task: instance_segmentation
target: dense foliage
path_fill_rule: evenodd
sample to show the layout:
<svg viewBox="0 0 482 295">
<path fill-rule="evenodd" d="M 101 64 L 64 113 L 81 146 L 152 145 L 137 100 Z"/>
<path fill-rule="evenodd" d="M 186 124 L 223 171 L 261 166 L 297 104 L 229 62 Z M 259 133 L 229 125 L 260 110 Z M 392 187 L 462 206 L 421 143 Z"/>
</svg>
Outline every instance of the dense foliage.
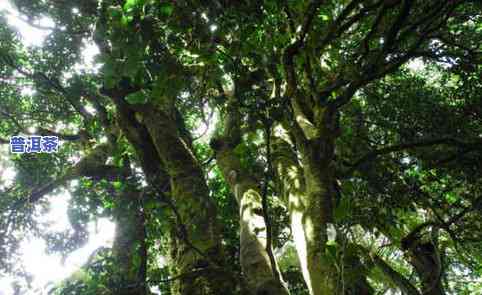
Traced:
<svg viewBox="0 0 482 295">
<path fill-rule="evenodd" d="M 19 244 L 29 234 L 44 238 L 50 251 L 66 256 L 89 241 L 87 223 L 99 217 L 109 217 L 117 224 L 113 245 L 96 250 L 82 269 L 50 289 L 49 294 L 149 294 L 155 288 L 165 294 L 331 294 L 406 294 L 411 295 L 482 294 L 482 18 L 480 1 L 459 0 L 221 1 L 88 0 L 78 1 L 11 0 L 26 23 L 50 33 L 41 46 L 26 46 L 0 13 L 0 143 L 8 146 L 10 135 L 53 135 L 62 139 L 58 153 L 21 154 L 3 153 L 1 159 L 16 169 L 15 181 L 10 186 L 0 182 L 0 273 L 30 279 L 18 255 Z M 68 212 L 71 229 L 56 233 L 41 221 L 63 189 L 71 193 Z M 92 66 L 84 64 L 84 49 L 91 43 L 100 49 Z M 53 21 L 52 27 L 40 27 L 38 20 L 46 17 Z"/>
</svg>

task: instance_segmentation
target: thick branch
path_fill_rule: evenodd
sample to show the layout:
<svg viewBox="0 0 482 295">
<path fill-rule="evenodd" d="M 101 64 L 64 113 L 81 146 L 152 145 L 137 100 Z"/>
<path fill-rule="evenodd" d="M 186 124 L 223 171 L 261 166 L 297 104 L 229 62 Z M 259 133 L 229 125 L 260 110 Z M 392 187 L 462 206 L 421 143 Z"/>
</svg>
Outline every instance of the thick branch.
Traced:
<svg viewBox="0 0 482 295">
<path fill-rule="evenodd" d="M 372 251 L 371 250 L 369 256 L 374 263 L 393 283 L 400 289 L 403 294 L 408 295 L 420 295 L 420 293 L 409 280 L 395 270 L 386 262 L 382 258 Z M 364 249 L 364 251 L 368 251 L 368 249 Z"/>
<path fill-rule="evenodd" d="M 240 160 L 234 150 L 241 141 L 241 117 L 238 103 L 235 97 L 231 96 L 228 99 L 228 111 L 226 116 L 225 131 L 222 137 L 214 139 L 211 143 L 216 155 L 216 159 L 225 179 L 236 199 L 240 209 L 240 255 L 241 265 L 247 277 L 248 284 L 257 294 L 263 290 L 268 294 L 289 294 L 284 286 L 272 248 L 271 226 L 268 214 L 268 202 L 267 198 L 268 184 L 268 178 L 265 179 L 264 189 L 259 184 L 259 179 L 242 167 Z M 268 162 L 270 162 L 270 150 L 268 149 Z M 266 136 L 271 136 L 268 130 Z"/>
<path fill-rule="evenodd" d="M 364 253 L 364 256 L 371 260 L 377 268 L 379 268 L 390 281 L 397 286 L 404 295 L 422 295 L 418 290 L 410 281 L 397 271 L 381 257 L 374 251 L 367 248 L 361 245 L 356 245 L 360 249 L 360 253 Z"/>
<path fill-rule="evenodd" d="M 10 67 L 14 69 L 24 76 L 31 79 L 36 82 L 44 85 L 48 88 L 54 91 L 63 96 L 82 117 L 88 121 L 92 119 L 92 116 L 85 108 L 80 102 L 80 100 L 75 100 L 69 92 L 63 87 L 58 79 L 49 77 L 45 73 L 39 72 L 30 72 L 15 63 L 13 59 L 9 56 L 2 56 L 3 61 Z"/>
<path fill-rule="evenodd" d="M 32 190 L 27 199 L 20 199 L 14 207 L 17 207 L 28 202 L 30 203 L 34 203 L 41 199 L 44 196 L 60 186 L 64 185 L 68 181 L 82 176 L 96 178 L 108 178 L 110 179 L 115 178 L 123 174 L 124 172 L 121 168 L 109 165 L 105 165 L 108 155 L 109 148 L 105 145 L 99 145 L 89 154 L 83 158 L 76 164 L 68 169 L 62 176 L 50 182 Z"/>
<path fill-rule="evenodd" d="M 430 34 L 444 26 L 450 14 L 457 5 L 458 2 L 448 4 L 444 2 L 437 3 L 431 7 L 430 13 L 424 16 L 420 16 L 419 20 L 412 23 L 406 21 L 411 8 L 411 1 L 405 1 L 397 18 L 384 36 L 384 42 L 381 49 L 373 51 L 375 57 L 369 58 L 364 54 L 360 56 L 363 57 L 356 62 L 360 68 L 360 74 L 348 81 L 343 78 L 339 78 L 329 86 L 329 92 L 325 90 L 321 93 L 330 93 L 335 90 L 346 85 L 345 89 L 341 95 L 329 103 L 330 108 L 338 108 L 348 103 L 356 92 L 359 89 L 374 80 L 382 77 L 395 71 L 402 65 L 412 58 L 417 57 L 417 53 L 422 45 L 430 38 Z M 412 35 L 417 38 L 405 49 L 400 47 L 398 51 L 394 49 L 395 44 L 405 44 L 408 39 Z M 365 43 L 369 42 L 368 36 L 375 34 L 371 31 L 369 31 L 364 41 Z"/>
<path fill-rule="evenodd" d="M 284 51 L 283 60 L 285 68 L 286 79 L 288 84 L 286 94 L 289 98 L 296 94 L 295 93 L 297 88 L 297 80 L 293 60 L 296 54 L 298 54 L 300 50 L 303 46 L 307 35 L 312 25 L 313 20 L 317 12 L 323 1 L 311 1 L 309 5 L 305 14 L 306 15 L 305 20 L 300 33 L 297 37 L 295 42 L 288 46 Z"/>
<path fill-rule="evenodd" d="M 21 132 L 28 135 L 32 135 L 53 136 L 57 136 L 59 139 L 67 141 L 75 141 L 81 139 L 81 134 L 64 134 L 40 127 L 38 129 L 38 133 L 33 133 L 28 131 L 16 118 L 16 116 L 0 109 L 0 115 L 10 120 L 15 126 L 17 132 Z M 0 144 L 8 144 L 10 140 L 4 139 L 0 139 Z"/>
<path fill-rule="evenodd" d="M 472 143 L 467 143 L 451 137 L 445 137 L 447 138 L 428 139 L 410 143 L 405 143 L 384 147 L 370 152 L 355 162 L 350 169 L 345 175 L 350 175 L 356 170 L 363 166 L 367 162 L 375 160 L 377 157 L 394 152 L 398 152 L 406 150 L 427 147 L 438 145 L 443 145 L 474 149 L 478 147 L 482 147 L 482 141 L 476 141 Z"/>
</svg>

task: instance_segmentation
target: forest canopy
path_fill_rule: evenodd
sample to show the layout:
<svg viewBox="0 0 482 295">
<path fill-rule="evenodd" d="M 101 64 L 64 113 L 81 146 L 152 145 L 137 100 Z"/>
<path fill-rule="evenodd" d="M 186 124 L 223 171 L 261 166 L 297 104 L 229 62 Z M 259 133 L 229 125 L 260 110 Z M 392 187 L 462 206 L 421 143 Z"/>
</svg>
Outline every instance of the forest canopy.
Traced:
<svg viewBox="0 0 482 295">
<path fill-rule="evenodd" d="M 482 294 L 482 43 L 482 2 L 473 0 L 267 0 L 263 1 L 105 0 L 8 0 L 18 13 L 19 20 L 47 34 L 40 45 L 27 45 L 7 20 L 9 11 L 0 12 L 0 147 L 0 164 L 12 166 L 16 175 L 11 183 L 0 178 L 0 276 L 13 276 L 27 283 L 15 287 L 15 294 L 226 295 L 355 295 L 396 294 L 413 295 Z M 18 249 L 28 235 L 44 239 L 48 252 L 67 256 L 89 242 L 88 223 L 106 217 L 116 223 L 113 244 L 93 251 L 85 264 L 68 278 L 40 290 L 28 291 L 30 276 Z M 57 152 L 11 152 L 12 136 L 59 138 Z M 61 191 L 68 191 L 68 230 L 59 231 L 46 227 L 41 218 L 56 206 Z M 88 46 L 99 49 L 92 63 L 86 63 L 85 51 Z"/>
</svg>

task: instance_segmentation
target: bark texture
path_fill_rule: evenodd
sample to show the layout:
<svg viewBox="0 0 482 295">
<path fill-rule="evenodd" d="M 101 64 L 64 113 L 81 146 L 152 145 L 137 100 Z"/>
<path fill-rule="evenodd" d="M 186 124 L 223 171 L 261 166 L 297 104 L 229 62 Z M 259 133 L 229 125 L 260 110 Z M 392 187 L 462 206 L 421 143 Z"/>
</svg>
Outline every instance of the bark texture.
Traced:
<svg viewBox="0 0 482 295">
<path fill-rule="evenodd" d="M 421 295 L 444 295 L 445 293 L 442 283 L 442 269 L 440 255 L 434 243 L 430 241 L 424 242 L 420 241 L 410 249 L 411 257 L 411 263 L 414 267 L 421 281 L 422 286 L 421 291 Z"/>
<path fill-rule="evenodd" d="M 239 206 L 240 226 L 240 260 L 243 271 L 247 279 L 247 283 L 253 294 L 290 294 L 283 283 L 278 269 L 276 263 L 272 265 L 267 248 L 267 229 L 263 214 L 261 190 L 259 182 L 245 172 L 241 167 L 239 159 L 234 155 L 234 151 L 226 145 L 217 150 L 216 156 L 217 162 L 222 171 L 223 175 L 235 197 Z"/>
<path fill-rule="evenodd" d="M 215 205 L 209 197 L 209 192 L 200 166 L 192 151 L 189 140 L 178 127 L 175 116 L 176 112 L 169 112 L 156 108 L 147 108 L 142 114 L 145 125 L 166 171 L 169 176 L 171 189 L 170 194 L 177 207 L 183 228 L 177 250 L 174 258 L 178 271 L 182 276 L 179 280 L 179 286 L 178 293 L 183 294 L 230 294 L 236 284 L 232 279 L 224 260 L 221 232 L 221 226 L 216 218 L 217 214 Z M 196 270 L 196 275 L 188 274 Z"/>
<path fill-rule="evenodd" d="M 246 277 L 246 282 L 251 293 L 259 295 L 290 294 L 284 283 L 274 257 L 271 246 L 268 242 L 268 231 L 266 221 L 263 213 L 261 181 L 242 167 L 241 162 L 235 151 L 236 146 L 241 143 L 240 130 L 240 116 L 235 99 L 231 97 L 229 103 L 224 136 L 213 140 L 211 144 L 215 151 L 217 163 L 221 170 L 223 176 L 235 197 L 239 207 L 240 227 L 240 261 L 243 272 Z"/>
<path fill-rule="evenodd" d="M 444 295 L 445 291 L 442 282 L 443 267 L 441 257 L 438 248 L 438 229 L 431 229 L 426 235 L 422 235 L 421 231 L 426 224 L 421 224 L 413 230 L 401 240 L 401 248 L 405 250 L 410 262 L 414 268 L 421 282 L 421 290 L 420 294 L 425 295 Z"/>
<path fill-rule="evenodd" d="M 117 286 L 114 287 L 116 294 L 123 295 L 142 295 L 147 294 L 146 274 L 147 262 L 147 254 L 144 215 L 142 211 L 142 197 L 141 192 L 129 189 L 122 193 L 115 209 L 116 231 L 112 250 L 115 263 L 115 268 L 113 271 L 112 276 Z"/>
<path fill-rule="evenodd" d="M 190 143 L 183 130 L 179 130 L 179 124 L 175 109 L 167 111 L 153 105 L 146 105 L 140 110 L 135 110 L 122 99 L 130 92 L 125 89 L 113 89 L 106 92 L 116 104 L 119 112 L 119 126 L 135 149 L 148 182 L 153 187 L 160 193 L 166 193 L 170 204 L 176 211 L 174 215 L 180 219 L 173 222 L 172 239 L 176 248 L 171 251 L 175 272 L 173 276 L 179 278 L 173 282 L 173 294 L 234 294 L 238 282 L 234 280 L 230 270 L 224 260 L 221 232 L 221 226 L 216 218 L 216 208 L 213 202 L 209 198 L 209 192 L 201 169 L 192 152 Z"/>
<path fill-rule="evenodd" d="M 332 148 L 323 146 L 324 142 L 319 139 L 307 140 L 303 135 L 299 134 L 292 137 L 295 144 L 300 153 L 300 161 L 291 151 L 286 139 L 276 139 L 274 150 L 276 151 L 275 164 L 277 174 L 282 183 L 285 197 L 290 216 L 293 235 L 304 279 L 311 295 L 337 294 L 337 273 L 331 261 L 326 257 L 327 229 L 328 224 L 332 222 L 332 211 L 333 185 L 334 181 L 332 168 L 330 165 Z M 285 129 L 285 138 L 288 133 Z"/>
<path fill-rule="evenodd" d="M 420 295 L 417 289 L 403 276 L 396 271 L 386 262 L 380 257 L 376 255 L 372 254 L 372 258 L 375 264 L 388 278 L 391 281 L 401 290 L 402 294 L 409 295 Z"/>
</svg>

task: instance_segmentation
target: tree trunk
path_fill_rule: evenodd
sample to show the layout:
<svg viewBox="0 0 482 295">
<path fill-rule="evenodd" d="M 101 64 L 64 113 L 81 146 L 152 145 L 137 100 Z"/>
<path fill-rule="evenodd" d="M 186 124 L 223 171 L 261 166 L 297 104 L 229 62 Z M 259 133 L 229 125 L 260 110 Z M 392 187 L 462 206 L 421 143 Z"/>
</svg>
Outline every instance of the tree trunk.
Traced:
<svg viewBox="0 0 482 295">
<path fill-rule="evenodd" d="M 171 189 L 170 194 L 179 214 L 182 229 L 179 243 L 174 259 L 178 273 L 181 277 L 176 281 L 179 293 L 192 295 L 201 294 L 232 294 L 236 285 L 224 260 L 221 231 L 221 226 L 216 218 L 217 214 L 215 205 L 209 197 L 209 192 L 201 168 L 190 147 L 190 143 L 181 134 L 175 119 L 165 112 L 151 106 L 142 113 L 144 123 L 166 171 L 170 178 Z"/>
<path fill-rule="evenodd" d="M 432 228 L 424 237 L 421 233 L 421 230 L 425 228 L 423 223 L 414 229 L 401 240 L 401 247 L 408 255 L 410 263 L 412 264 L 419 277 L 421 284 L 421 295 L 444 295 L 445 293 L 442 282 L 443 266 L 437 244 L 438 238 L 438 229 Z"/>
<path fill-rule="evenodd" d="M 247 283 L 253 294 L 280 295 L 289 293 L 283 282 L 275 260 L 272 251 L 267 244 L 267 226 L 263 214 L 262 197 L 260 191 L 259 181 L 242 169 L 239 158 L 234 153 L 234 148 L 221 139 L 217 141 L 216 157 L 217 163 L 220 168 L 225 179 L 234 195 L 239 206 L 240 224 L 240 260 L 242 269 L 247 279 Z"/>
<path fill-rule="evenodd" d="M 274 148 L 276 156 L 274 161 L 278 177 L 281 181 L 291 221 L 291 227 L 304 279 L 311 295 L 331 295 L 336 294 L 336 282 L 337 274 L 332 262 L 326 255 L 327 231 L 327 225 L 331 220 L 331 198 L 332 189 L 327 186 L 330 180 L 325 167 L 320 167 L 321 161 L 315 157 L 322 151 L 304 141 L 300 149 L 302 165 L 299 164 L 296 155 L 292 154 L 291 148 L 286 141 L 291 141 L 285 138 L 284 140 L 276 139 Z"/>
<path fill-rule="evenodd" d="M 336 294 L 336 287 L 337 275 L 336 270 L 333 265 L 333 260 L 326 254 L 326 245 L 328 241 L 327 231 L 328 223 L 331 222 L 331 190 L 320 179 L 324 177 L 326 172 L 316 167 L 319 162 L 314 161 L 307 157 L 302 156 L 304 167 L 304 172 L 306 184 L 306 197 L 305 208 L 302 220 L 302 225 L 304 229 L 306 241 L 307 261 L 307 266 L 310 277 L 310 288 L 313 295 L 331 295 Z"/>
<path fill-rule="evenodd" d="M 356 244 L 351 243 L 350 239 L 341 231 L 339 230 L 336 237 L 337 244 L 341 246 L 340 260 L 343 268 L 339 270 L 339 275 L 340 281 L 338 287 L 338 294 L 345 295 L 372 295 L 376 291 L 372 288 L 367 279 L 367 274 L 369 273 L 369 269 L 366 265 L 362 263 L 360 249 Z"/>
<path fill-rule="evenodd" d="M 145 229 L 145 222 L 141 204 L 141 192 L 127 189 L 129 191 L 123 192 L 119 200 L 117 200 L 114 212 L 116 223 L 116 231 L 112 250 L 115 268 L 111 276 L 114 286 L 115 293 L 121 295 L 140 295 L 147 294 L 146 276 L 147 260 L 147 255 Z"/>
<path fill-rule="evenodd" d="M 123 95 L 122 90 L 116 89 L 107 91 L 119 110 L 119 126 L 135 149 L 148 182 L 153 187 L 160 193 L 168 193 L 173 206 L 181 219 L 170 225 L 174 228 L 170 232 L 177 236 L 170 236 L 177 248 L 171 249 L 175 273 L 171 276 L 179 278 L 173 281 L 173 294 L 234 294 L 238 282 L 234 280 L 229 269 L 224 261 L 220 225 L 216 219 L 216 209 L 209 197 L 209 192 L 200 168 L 185 137 L 180 135 L 175 119 L 150 105 L 145 108 L 142 113 L 136 113 L 142 116 L 143 122 L 139 121 L 135 111 L 122 99 Z M 170 180 L 167 184 L 166 179 Z"/>
<path fill-rule="evenodd" d="M 414 246 L 410 248 L 411 262 L 420 278 L 422 286 L 422 295 L 444 295 L 445 293 L 442 283 L 442 267 L 439 252 L 433 242 L 429 241 L 426 242 L 418 241 Z"/>
<path fill-rule="evenodd" d="M 407 295 L 420 295 L 420 293 L 414 285 L 406 278 L 391 267 L 391 266 L 375 253 L 369 253 L 371 250 L 360 247 L 362 251 L 366 251 L 367 254 L 373 262 L 374 266 L 378 267 L 391 282 L 399 288 L 402 294 Z"/>
</svg>

